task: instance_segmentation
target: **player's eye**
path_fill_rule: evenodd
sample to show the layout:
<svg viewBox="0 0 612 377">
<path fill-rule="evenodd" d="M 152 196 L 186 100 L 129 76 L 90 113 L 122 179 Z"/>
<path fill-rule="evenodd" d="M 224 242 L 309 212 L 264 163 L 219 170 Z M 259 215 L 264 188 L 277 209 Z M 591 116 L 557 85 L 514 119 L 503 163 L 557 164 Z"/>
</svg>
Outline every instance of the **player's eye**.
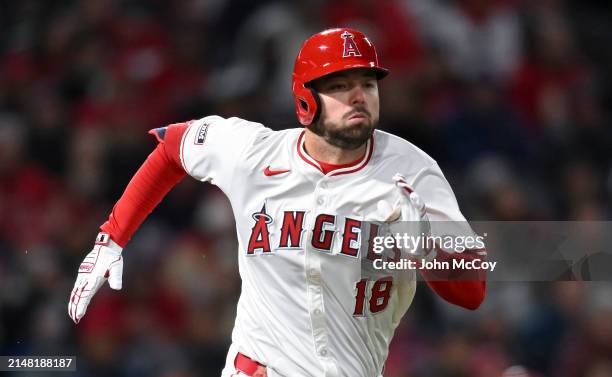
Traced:
<svg viewBox="0 0 612 377">
<path fill-rule="evenodd" d="M 343 90 L 347 88 L 347 86 L 345 83 L 339 82 L 335 82 L 337 83 L 331 83 L 328 88 L 328 90 L 332 91 L 336 91 Z"/>
<path fill-rule="evenodd" d="M 371 80 L 366 82 L 365 81 L 364 87 L 370 89 L 375 88 L 377 85 L 375 80 Z"/>
</svg>

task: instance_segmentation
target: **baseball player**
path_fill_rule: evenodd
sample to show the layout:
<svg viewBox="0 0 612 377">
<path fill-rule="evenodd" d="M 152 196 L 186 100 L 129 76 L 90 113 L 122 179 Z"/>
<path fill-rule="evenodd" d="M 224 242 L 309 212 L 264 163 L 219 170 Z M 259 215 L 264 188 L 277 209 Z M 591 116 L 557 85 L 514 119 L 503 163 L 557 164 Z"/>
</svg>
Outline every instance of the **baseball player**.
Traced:
<svg viewBox="0 0 612 377">
<path fill-rule="evenodd" d="M 407 141 L 376 129 L 379 118 L 378 82 L 389 73 L 380 64 L 373 44 L 364 34 L 354 29 L 341 28 L 323 31 L 306 40 L 295 62 L 293 77 L 293 92 L 298 120 L 304 127 L 275 131 L 244 119 L 208 116 L 198 120 L 170 125 L 150 131 L 160 142 L 132 179 L 99 233 L 93 249 L 82 262 L 68 305 L 69 314 L 76 324 L 84 315 L 91 298 L 107 279 L 112 289 L 120 290 L 122 283 L 122 250 L 138 227 L 172 187 L 186 175 L 218 186 L 229 198 L 235 216 L 238 241 L 239 269 L 242 285 L 231 343 L 222 376 L 331 376 L 370 377 L 381 376 L 394 330 L 411 303 L 416 287 L 415 279 L 396 279 L 391 273 L 366 274 L 362 267 L 372 236 L 377 234 L 380 222 L 407 220 L 465 222 L 453 193 L 436 162 L 425 153 Z M 481 275 L 470 281 L 433 281 L 424 269 L 423 275 L 432 289 L 449 302 L 471 309 L 477 308 L 484 298 L 485 282 Z M 484 257 L 484 250 L 469 250 L 459 254 L 439 249 L 436 258 L 443 259 Z"/>
</svg>

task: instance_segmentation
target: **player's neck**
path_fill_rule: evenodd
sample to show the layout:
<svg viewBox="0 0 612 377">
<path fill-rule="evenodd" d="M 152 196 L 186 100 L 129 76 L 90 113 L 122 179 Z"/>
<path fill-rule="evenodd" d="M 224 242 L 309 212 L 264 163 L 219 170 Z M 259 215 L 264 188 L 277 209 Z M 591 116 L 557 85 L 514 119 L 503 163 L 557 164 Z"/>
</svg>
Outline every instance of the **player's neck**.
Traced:
<svg viewBox="0 0 612 377">
<path fill-rule="evenodd" d="M 308 129 L 305 129 L 304 142 L 304 146 L 307 153 L 316 160 L 330 164 L 339 165 L 350 163 L 364 156 L 366 148 L 366 144 L 352 150 L 344 149 L 330 144 L 322 137 L 314 133 Z"/>
</svg>

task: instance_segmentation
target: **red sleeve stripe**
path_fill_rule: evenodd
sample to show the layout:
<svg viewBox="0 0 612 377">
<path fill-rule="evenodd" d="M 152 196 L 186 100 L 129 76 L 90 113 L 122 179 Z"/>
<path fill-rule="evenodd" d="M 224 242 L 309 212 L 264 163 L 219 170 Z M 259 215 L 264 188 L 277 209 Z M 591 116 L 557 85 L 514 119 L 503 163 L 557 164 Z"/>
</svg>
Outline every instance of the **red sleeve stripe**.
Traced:
<svg viewBox="0 0 612 377">
<path fill-rule="evenodd" d="M 132 178 L 122 195 L 113 208 L 108 220 L 100 227 L 101 231 L 110 234 L 110 238 L 123 249 L 134 233 L 146 218 L 173 187 L 186 175 L 181 163 L 179 155 L 179 144 L 187 127 L 186 123 L 169 125 L 163 135 L 157 132 L 152 133 L 161 141 L 157 147 L 150 155 Z"/>
</svg>

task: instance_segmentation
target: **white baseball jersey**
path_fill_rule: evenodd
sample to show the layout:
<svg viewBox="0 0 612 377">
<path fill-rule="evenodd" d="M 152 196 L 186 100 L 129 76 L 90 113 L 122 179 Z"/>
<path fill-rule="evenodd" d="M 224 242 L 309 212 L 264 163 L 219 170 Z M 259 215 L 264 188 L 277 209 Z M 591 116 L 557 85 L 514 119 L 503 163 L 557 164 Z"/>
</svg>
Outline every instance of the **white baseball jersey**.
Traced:
<svg viewBox="0 0 612 377">
<path fill-rule="evenodd" d="M 268 367 L 268 376 L 330 376 L 369 377 L 381 375 L 395 328 L 410 305 L 416 289 L 415 279 L 397 280 L 382 273 L 364 274 L 361 261 L 372 231 L 368 221 L 382 221 L 388 213 L 381 213 L 379 202 L 395 203 L 400 194 L 391 177 L 400 172 L 428 206 L 429 220 L 465 221 L 451 189 L 434 160 L 412 144 L 396 136 L 377 130 L 367 144 L 365 156 L 356 164 L 323 174 L 319 164 L 305 152 L 303 128 L 274 131 L 259 124 L 236 118 L 210 116 L 191 123 L 183 137 L 180 154 L 184 169 L 194 178 L 217 185 L 229 198 L 235 217 L 239 248 L 239 269 L 242 285 L 230 350 L 223 376 L 229 376 L 233 369 L 233 359 L 238 351 Z"/>
</svg>

